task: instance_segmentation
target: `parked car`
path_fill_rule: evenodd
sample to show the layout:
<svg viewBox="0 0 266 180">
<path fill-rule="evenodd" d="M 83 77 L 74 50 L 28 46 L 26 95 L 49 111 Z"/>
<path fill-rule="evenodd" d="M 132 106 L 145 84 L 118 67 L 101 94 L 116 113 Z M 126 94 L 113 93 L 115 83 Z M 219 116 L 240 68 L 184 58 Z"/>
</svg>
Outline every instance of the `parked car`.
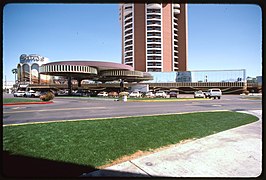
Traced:
<svg viewBox="0 0 266 180">
<path fill-rule="evenodd" d="M 108 93 L 104 91 L 103 91 L 99 93 L 98 92 L 97 96 L 102 97 L 107 97 L 108 95 Z"/>
<path fill-rule="evenodd" d="M 68 91 L 66 90 L 59 90 L 58 93 L 58 95 L 67 95 L 68 93 Z"/>
<path fill-rule="evenodd" d="M 129 94 L 129 97 L 132 97 L 137 98 L 142 96 L 142 94 L 140 92 L 136 91 L 132 92 Z"/>
<path fill-rule="evenodd" d="M 24 96 L 27 97 L 40 97 L 41 93 L 39 91 L 29 90 L 31 91 L 26 91 Z"/>
<path fill-rule="evenodd" d="M 166 98 L 167 96 L 167 94 L 163 91 L 157 91 L 155 94 L 156 97 L 161 97 Z"/>
<path fill-rule="evenodd" d="M 171 97 L 178 98 L 178 93 L 174 91 L 172 91 L 169 93 L 170 99 Z"/>
<path fill-rule="evenodd" d="M 150 91 L 151 92 L 148 92 L 144 95 L 149 98 L 154 98 L 155 96 L 155 94 L 154 93 Z"/>
<path fill-rule="evenodd" d="M 119 93 L 119 97 L 126 96 L 130 95 L 129 94 L 128 92 L 124 91 Z"/>
<path fill-rule="evenodd" d="M 114 91 L 110 92 L 109 91 L 108 96 L 114 97 L 118 97 L 118 93 Z"/>
<path fill-rule="evenodd" d="M 217 99 L 216 98 L 220 99 L 222 95 L 222 93 L 220 89 L 216 88 L 212 89 L 210 89 L 206 92 L 205 96 L 206 94 L 206 97 L 211 98 Z"/>
<path fill-rule="evenodd" d="M 79 90 L 72 92 L 72 95 L 75 96 L 88 96 L 88 91 L 79 89 Z"/>
<path fill-rule="evenodd" d="M 25 95 L 25 91 L 21 91 L 19 90 L 12 95 L 15 97 L 24 97 Z"/>
<path fill-rule="evenodd" d="M 200 91 L 195 91 L 194 94 L 194 98 L 205 98 L 205 96 L 204 92 Z"/>
</svg>

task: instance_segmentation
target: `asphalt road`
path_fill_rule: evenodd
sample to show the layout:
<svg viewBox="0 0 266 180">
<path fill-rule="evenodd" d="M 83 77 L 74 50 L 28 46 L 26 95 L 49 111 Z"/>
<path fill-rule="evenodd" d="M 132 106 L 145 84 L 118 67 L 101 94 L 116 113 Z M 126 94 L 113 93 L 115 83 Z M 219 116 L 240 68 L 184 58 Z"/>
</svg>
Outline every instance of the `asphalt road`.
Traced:
<svg viewBox="0 0 266 180">
<path fill-rule="evenodd" d="M 16 124 L 34 122 L 43 122 L 48 121 L 81 119 L 96 118 L 118 117 L 123 116 L 153 115 L 158 114 L 173 113 L 190 112 L 199 111 L 222 110 L 242 111 L 245 110 L 257 110 L 262 109 L 262 100 L 256 100 L 244 99 L 239 95 L 223 95 L 221 99 L 207 100 L 197 100 L 173 102 L 126 102 L 110 100 L 96 100 L 85 98 L 66 98 L 56 97 L 53 104 L 40 104 L 7 106 L 3 106 L 3 125 L 12 124 Z"/>
</svg>

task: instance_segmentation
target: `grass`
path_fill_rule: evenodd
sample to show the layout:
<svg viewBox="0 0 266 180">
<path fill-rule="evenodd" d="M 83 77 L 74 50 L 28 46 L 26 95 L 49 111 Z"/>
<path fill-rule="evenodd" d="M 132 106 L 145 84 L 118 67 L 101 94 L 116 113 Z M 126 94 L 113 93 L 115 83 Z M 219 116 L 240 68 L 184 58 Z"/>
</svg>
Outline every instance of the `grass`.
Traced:
<svg viewBox="0 0 266 180">
<path fill-rule="evenodd" d="M 39 102 L 42 100 L 38 99 L 34 100 L 36 99 L 19 98 L 3 98 L 3 104 L 13 103 L 22 102 Z"/>
<path fill-rule="evenodd" d="M 262 96 L 246 96 L 242 97 L 243 99 L 256 100 L 262 100 Z"/>
<path fill-rule="evenodd" d="M 14 126 L 3 126 L 3 149 L 12 153 L 17 154 L 40 158 L 58 161 L 69 162 L 82 165 L 88 165 L 96 167 L 111 163 L 114 160 L 125 155 L 131 155 L 139 150 L 146 151 L 168 145 L 177 143 L 186 139 L 199 138 L 256 121 L 259 119 L 252 115 L 227 111 L 221 112 L 211 112 L 168 115 L 152 116 L 97 120 L 69 122 L 62 122 L 42 124 L 37 124 Z"/>
</svg>

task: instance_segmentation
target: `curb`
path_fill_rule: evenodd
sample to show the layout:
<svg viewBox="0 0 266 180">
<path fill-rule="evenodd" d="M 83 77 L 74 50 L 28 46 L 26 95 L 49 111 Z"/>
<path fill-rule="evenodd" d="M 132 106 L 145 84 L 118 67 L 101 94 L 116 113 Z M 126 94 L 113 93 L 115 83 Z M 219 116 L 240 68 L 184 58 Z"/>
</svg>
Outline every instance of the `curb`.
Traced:
<svg viewBox="0 0 266 180">
<path fill-rule="evenodd" d="M 46 102 L 23 102 L 11 103 L 3 104 L 3 106 L 8 106 L 17 105 L 21 105 L 36 104 L 49 104 L 53 103 L 53 101 L 50 101 Z"/>
</svg>

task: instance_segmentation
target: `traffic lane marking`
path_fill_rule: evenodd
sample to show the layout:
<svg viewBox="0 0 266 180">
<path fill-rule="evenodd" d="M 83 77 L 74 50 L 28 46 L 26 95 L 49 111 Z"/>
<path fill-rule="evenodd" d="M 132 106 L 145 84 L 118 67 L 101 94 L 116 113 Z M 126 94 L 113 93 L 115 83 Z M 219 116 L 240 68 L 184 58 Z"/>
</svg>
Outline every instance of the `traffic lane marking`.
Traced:
<svg viewBox="0 0 266 180">
<path fill-rule="evenodd" d="M 79 110 L 88 110 L 93 109 L 91 110 L 96 109 L 106 109 L 106 107 L 86 107 L 82 108 L 78 107 L 80 108 L 69 108 L 53 109 L 47 109 L 33 110 L 17 111 L 3 112 L 4 113 L 8 114 L 17 113 L 21 113 L 36 112 L 44 112 L 48 111 L 46 112 L 51 111 L 64 111 Z"/>
</svg>

